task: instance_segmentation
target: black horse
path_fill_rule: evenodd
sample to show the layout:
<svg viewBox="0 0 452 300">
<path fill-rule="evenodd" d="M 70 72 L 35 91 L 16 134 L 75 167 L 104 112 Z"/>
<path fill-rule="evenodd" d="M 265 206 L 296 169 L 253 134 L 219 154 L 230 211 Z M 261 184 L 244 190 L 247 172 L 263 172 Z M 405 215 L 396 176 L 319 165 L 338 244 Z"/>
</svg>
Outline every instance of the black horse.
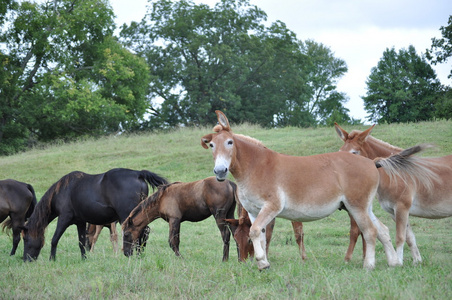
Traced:
<svg viewBox="0 0 452 300">
<path fill-rule="evenodd" d="M 0 181 L 0 223 L 2 223 L 3 230 L 8 229 L 12 229 L 13 235 L 13 247 L 9 255 L 14 255 L 20 241 L 20 233 L 25 223 L 26 219 L 30 217 L 35 207 L 37 202 L 34 189 L 30 184 L 25 183 L 10 179 Z M 3 221 L 9 216 L 9 219 L 4 222 Z"/>
<path fill-rule="evenodd" d="M 147 197 L 149 191 L 147 182 L 151 185 L 153 189 L 163 184 L 167 184 L 167 180 L 154 173 L 146 170 L 138 171 L 126 169 L 113 169 L 105 173 L 94 175 L 87 174 L 79 171 L 72 172 L 64 176 L 50 187 L 38 203 L 25 228 L 24 245 L 24 261 L 30 261 L 37 258 L 44 244 L 44 235 L 45 229 L 51 221 L 58 217 L 57 227 L 52 238 L 50 260 L 55 260 L 56 251 L 58 242 L 62 235 L 69 226 L 73 224 L 77 226 L 81 256 L 85 258 L 86 223 L 101 225 L 117 221 L 122 223 L 141 200 Z"/>
</svg>

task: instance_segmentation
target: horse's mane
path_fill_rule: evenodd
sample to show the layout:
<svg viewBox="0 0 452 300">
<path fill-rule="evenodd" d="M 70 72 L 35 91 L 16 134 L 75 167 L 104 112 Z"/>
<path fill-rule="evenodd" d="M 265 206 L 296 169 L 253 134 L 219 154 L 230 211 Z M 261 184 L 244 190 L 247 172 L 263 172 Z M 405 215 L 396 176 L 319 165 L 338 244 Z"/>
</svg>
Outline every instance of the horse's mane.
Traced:
<svg viewBox="0 0 452 300">
<path fill-rule="evenodd" d="M 380 146 L 387 149 L 392 152 L 399 152 L 403 151 L 403 149 L 390 144 L 386 142 L 376 138 L 374 136 L 368 135 L 367 138 L 366 138 L 369 143 Z M 349 133 L 349 139 L 352 139 L 356 136 L 362 133 L 363 131 L 358 130 L 354 130 Z"/>
<path fill-rule="evenodd" d="M 157 191 L 152 194 L 148 197 L 139 203 L 135 209 L 133 209 L 127 219 L 131 219 L 135 218 L 138 214 L 145 210 L 145 208 L 150 207 L 150 208 L 155 206 L 159 204 L 161 197 L 168 187 L 173 186 L 171 185 L 182 183 L 180 182 L 175 182 L 171 183 L 165 184 L 158 186 L 158 187 Z"/>
<path fill-rule="evenodd" d="M 265 147 L 262 142 L 252 137 L 241 134 L 234 134 L 234 136 L 239 137 L 241 139 L 256 145 L 260 146 Z"/>
<path fill-rule="evenodd" d="M 61 189 L 67 188 L 68 184 L 74 179 L 83 177 L 85 174 L 79 171 L 74 171 L 64 176 L 59 180 L 52 185 L 45 193 L 37 204 L 32 214 L 28 220 L 27 224 L 28 232 L 31 237 L 35 238 L 44 234 L 44 232 L 49 222 L 49 218 L 51 214 L 51 204 L 53 199 L 55 195 L 59 193 Z"/>
</svg>

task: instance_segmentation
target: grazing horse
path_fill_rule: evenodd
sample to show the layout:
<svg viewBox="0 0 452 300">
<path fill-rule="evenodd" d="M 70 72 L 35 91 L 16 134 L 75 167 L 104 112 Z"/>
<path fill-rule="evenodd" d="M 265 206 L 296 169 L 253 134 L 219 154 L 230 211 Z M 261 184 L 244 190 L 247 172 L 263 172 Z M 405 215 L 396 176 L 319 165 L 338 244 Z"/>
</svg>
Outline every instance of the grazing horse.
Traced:
<svg viewBox="0 0 452 300">
<path fill-rule="evenodd" d="M 258 269 L 264 269 L 270 266 L 264 249 L 266 248 L 265 227 L 276 217 L 303 222 L 317 220 L 328 216 L 340 208 L 345 208 L 353 217 L 363 234 L 367 244 L 364 267 L 370 269 L 375 268 L 375 243 L 377 237 L 383 243 L 389 265 L 394 266 L 398 264 L 395 250 L 391 242 L 388 228 L 380 224 L 372 211 L 372 201 L 376 194 L 379 182 L 379 173 L 376 165 L 386 168 L 394 167 L 402 173 L 406 162 L 410 161 L 410 154 L 420 151 L 424 148 L 417 146 L 401 154 L 405 159 L 393 157 L 375 162 L 366 158 L 343 152 L 338 152 L 302 157 L 291 156 L 278 153 L 267 148 L 260 142 L 252 138 L 232 133 L 227 117 L 220 111 L 216 111 L 218 123 L 214 128 L 214 132 L 201 137 L 201 145 L 207 150 L 209 145 L 212 150 L 215 165 L 214 170 L 217 180 L 221 181 L 225 180 L 229 171 L 236 180 L 240 202 L 248 212 L 252 223 L 250 235 L 254 248 Z M 415 173 L 413 169 L 404 171 Z"/>
<path fill-rule="evenodd" d="M 165 179 L 147 170 L 138 171 L 118 168 L 101 174 L 92 175 L 77 171 L 72 172 L 64 176 L 50 187 L 38 203 L 25 228 L 24 261 L 36 260 L 44 244 L 44 235 L 45 229 L 51 221 L 58 217 L 57 227 L 52 239 L 50 259 L 54 261 L 55 257 L 58 241 L 69 226 L 73 224 L 77 226 L 81 256 L 85 258 L 86 223 L 102 225 L 117 221 L 123 222 L 136 205 L 149 194 L 148 182 L 154 188 L 167 183 Z"/>
<path fill-rule="evenodd" d="M 414 264 L 423 261 L 416 243 L 414 234 L 409 223 L 409 215 L 425 218 L 434 219 L 444 218 L 452 216 L 452 155 L 442 157 L 434 158 L 418 158 L 420 164 L 426 167 L 433 175 L 433 177 L 437 179 L 432 181 L 432 187 L 428 188 L 411 180 L 391 180 L 391 176 L 382 170 L 380 170 L 380 184 L 378 190 L 378 199 L 381 206 L 385 211 L 389 213 L 396 223 L 396 250 L 398 255 L 399 263 L 403 264 L 403 248 L 405 240 L 410 247 Z M 379 157 L 387 157 L 395 153 L 400 153 L 402 149 L 394 146 L 370 136 L 370 134 L 375 125 L 364 131 L 359 131 L 355 130 L 348 133 L 336 123 L 335 128 L 340 138 L 344 141 L 344 145 L 340 149 L 340 151 L 345 151 L 360 155 L 372 159 Z M 351 242 L 349 250 L 351 255 L 359 233 L 359 229 L 354 228 L 354 234 L 351 233 L 350 238 Z M 352 221 L 352 227 L 357 227 L 355 226 Z"/>
<path fill-rule="evenodd" d="M 12 229 L 13 235 L 13 246 L 10 255 L 14 255 L 20 241 L 20 232 L 25 223 L 26 219 L 30 217 L 37 203 L 35 192 L 32 186 L 29 184 L 10 179 L 0 181 L 0 223 L 3 222 L 2 226 L 3 230 L 8 229 Z M 9 216 L 9 219 L 4 222 L 3 221 Z"/>
<path fill-rule="evenodd" d="M 118 252 L 118 236 L 116 228 L 116 222 L 114 222 L 107 224 L 103 225 L 87 224 L 86 235 L 86 247 L 88 251 L 93 252 L 94 252 L 94 246 L 103 228 L 105 227 L 109 228 L 110 234 L 110 241 L 112 242 L 114 254 Z"/>
<path fill-rule="evenodd" d="M 163 219 L 169 223 L 169 245 L 176 255 L 180 256 L 179 248 L 180 238 L 180 228 L 181 222 L 187 221 L 194 222 L 202 221 L 212 215 L 215 219 L 218 227 L 221 233 L 224 245 L 223 250 L 223 261 L 227 261 L 229 256 L 229 250 L 230 232 L 224 220 L 226 218 L 233 218 L 236 204 L 236 186 L 232 181 L 218 182 L 213 176 L 205 179 L 188 183 L 176 182 L 159 187 L 157 191 L 142 202 L 131 212 L 129 216 L 122 225 L 123 235 L 123 243 L 124 255 L 129 256 L 132 254 L 132 246 L 135 242 L 139 234 L 146 225 L 159 218 Z"/>
<path fill-rule="evenodd" d="M 245 262 L 248 257 L 254 257 L 254 248 L 250 240 L 249 235 L 250 229 L 252 225 L 248 213 L 240 204 L 238 208 L 239 212 L 239 219 L 225 219 L 225 221 L 231 229 L 233 233 L 234 240 L 236 241 L 239 251 L 239 261 Z M 306 259 L 306 253 L 303 241 L 304 237 L 303 228 L 302 222 L 291 221 L 294 232 L 296 241 L 298 245 L 301 258 L 304 260 Z M 275 219 L 273 219 L 266 227 L 265 231 L 266 235 L 266 254 L 268 257 L 268 251 L 275 223 Z"/>
</svg>

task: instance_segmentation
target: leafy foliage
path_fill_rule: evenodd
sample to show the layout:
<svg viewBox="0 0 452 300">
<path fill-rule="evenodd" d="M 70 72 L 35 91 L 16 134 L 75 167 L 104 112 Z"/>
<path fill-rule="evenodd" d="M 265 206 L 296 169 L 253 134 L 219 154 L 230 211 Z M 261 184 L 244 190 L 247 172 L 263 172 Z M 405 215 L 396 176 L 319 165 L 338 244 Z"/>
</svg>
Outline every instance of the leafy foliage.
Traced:
<svg viewBox="0 0 452 300">
<path fill-rule="evenodd" d="M 367 96 L 363 97 L 366 109 L 370 113 L 369 120 L 376 122 L 385 122 L 389 123 L 398 122 L 404 122 L 430 120 L 435 116 L 435 104 L 437 100 L 441 86 L 434 71 L 424 58 L 419 56 L 416 52 L 415 48 L 411 45 L 408 49 L 402 49 L 397 53 L 394 48 L 385 50 L 383 56 L 376 67 L 372 68 L 371 73 L 367 81 Z"/>
<path fill-rule="evenodd" d="M 443 63 L 447 61 L 452 55 L 452 15 L 449 16 L 448 25 L 440 27 L 440 30 L 442 34 L 442 38 L 438 39 L 436 38 L 432 38 L 432 45 L 430 49 L 427 49 L 426 54 L 427 59 L 431 61 L 434 64 Z M 448 77 L 448 78 L 452 78 L 452 68 Z"/>
<path fill-rule="evenodd" d="M 227 112 L 232 121 L 239 122 L 247 121 L 267 126 L 309 126 L 317 124 L 325 115 L 320 113 L 320 106 L 335 89 L 334 81 L 347 71 L 345 62 L 334 58 L 330 50 L 322 45 L 311 41 L 304 44 L 280 21 L 265 27 L 266 14 L 257 7 L 251 5 L 245 0 L 222 0 L 212 8 L 203 4 L 198 5 L 186 0 L 178 1 L 160 0 L 153 3 L 148 15 L 139 23 L 134 23 L 123 28 L 121 35 L 126 45 L 146 59 L 151 71 L 152 83 L 149 97 L 154 99 L 151 109 L 151 120 L 145 125 L 152 128 L 183 125 L 197 125 L 210 124 L 213 120 L 213 111 L 219 109 Z M 334 102 L 342 113 L 348 112 L 342 105 L 345 98 L 332 97 L 329 102 Z M 314 78 L 322 72 L 326 77 Z M 341 117 L 348 118 L 345 113 Z"/>
<path fill-rule="evenodd" d="M 127 50 L 113 37 L 114 23 L 112 10 L 107 0 L 99 1 L 90 0 L 82 1 L 61 0 L 38 3 L 24 1 L 7 6 L 4 22 L 5 26 L 0 35 L 0 42 L 5 46 L 1 53 L 0 90 L 3 99 L 0 112 L 0 154 L 12 153 L 22 148 L 25 142 L 31 138 L 46 141 L 57 139 L 68 139 L 84 135 L 98 135 L 116 131 L 121 127 L 131 127 L 142 117 L 146 109 L 146 96 L 149 77 L 147 66 L 144 61 Z"/>
</svg>

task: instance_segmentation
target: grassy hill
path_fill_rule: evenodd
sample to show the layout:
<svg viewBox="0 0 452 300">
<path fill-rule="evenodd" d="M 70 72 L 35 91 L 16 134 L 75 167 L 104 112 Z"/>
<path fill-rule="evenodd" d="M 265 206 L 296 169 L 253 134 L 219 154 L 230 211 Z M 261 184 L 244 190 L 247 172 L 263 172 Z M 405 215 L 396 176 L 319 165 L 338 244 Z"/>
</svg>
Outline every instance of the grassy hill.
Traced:
<svg viewBox="0 0 452 300">
<path fill-rule="evenodd" d="M 174 297 L 186 299 L 199 298 L 242 298 L 246 299 L 277 298 L 399 298 L 403 299 L 422 298 L 450 298 L 452 294 L 452 235 L 452 219 L 434 220 L 410 218 L 424 262 L 421 266 L 412 266 L 410 250 L 406 246 L 404 268 L 388 268 L 381 244 L 377 243 L 377 267 L 372 273 L 362 269 L 362 248 L 358 245 L 351 263 L 344 263 L 343 258 L 348 245 L 349 218 L 345 212 L 339 211 L 329 217 L 315 222 L 305 223 L 305 242 L 309 259 L 301 263 L 289 220 L 278 219 L 271 244 L 269 258 L 272 265 L 271 270 L 259 272 L 254 262 L 238 263 L 234 242 L 231 242 L 230 261 L 222 264 L 222 240 L 213 218 L 199 223 L 182 223 L 180 249 L 184 259 L 175 257 L 168 245 L 168 225 L 162 219 L 151 223 L 151 234 L 144 255 L 128 259 L 121 254 L 113 255 L 106 229 L 100 236 L 95 252 L 89 254 L 86 261 L 81 261 L 75 226 L 70 227 L 60 240 L 56 262 L 49 262 L 50 242 L 56 226 L 55 221 L 50 224 L 46 233 L 46 243 L 37 262 L 29 264 L 22 263 L 23 241 L 19 246 L 16 256 L 10 258 L 11 238 L 5 233 L 0 234 L 0 275 L 0 298 L 106 298 L 149 299 Z M 57 144 L 7 157 L 0 157 L 1 179 L 11 178 L 33 184 L 39 199 L 52 184 L 64 175 L 75 170 L 94 174 L 118 167 L 149 170 L 159 174 L 171 181 L 195 181 L 212 175 L 213 163 L 211 151 L 200 147 L 200 137 L 210 132 L 212 128 L 183 128 L 168 133 L 111 136 L 95 140 L 91 139 L 67 144 Z M 342 145 L 333 128 L 302 129 L 298 128 L 264 129 L 256 126 L 231 124 L 233 131 L 254 137 L 262 141 L 268 148 L 291 155 L 309 155 L 337 151 Z M 372 135 L 389 143 L 404 148 L 420 143 L 432 143 L 438 146 L 422 155 L 429 156 L 440 156 L 452 154 L 452 121 L 380 125 L 374 128 Z M 394 242 L 395 224 L 375 201 L 374 212 L 389 228 Z M 368 128 L 343 126 L 347 130 Z"/>
</svg>

